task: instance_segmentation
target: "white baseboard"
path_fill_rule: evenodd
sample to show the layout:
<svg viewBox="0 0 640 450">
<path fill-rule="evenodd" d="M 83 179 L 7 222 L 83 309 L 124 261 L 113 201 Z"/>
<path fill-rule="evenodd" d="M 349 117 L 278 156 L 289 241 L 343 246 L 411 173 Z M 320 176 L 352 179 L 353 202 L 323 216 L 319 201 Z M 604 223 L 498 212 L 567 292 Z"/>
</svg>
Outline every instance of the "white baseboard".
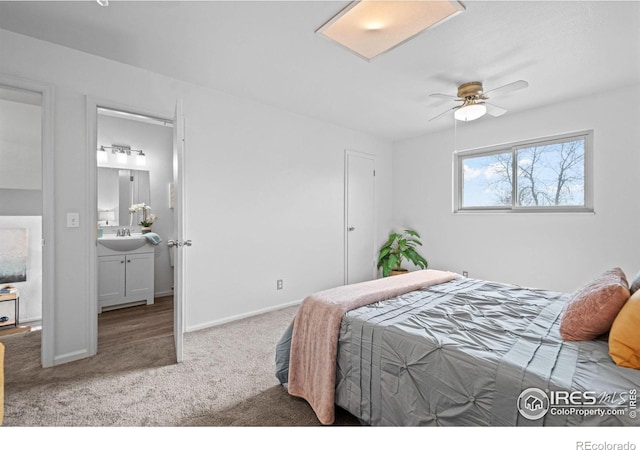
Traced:
<svg viewBox="0 0 640 450">
<path fill-rule="evenodd" d="M 87 349 L 77 351 L 57 356 L 54 359 L 54 365 L 58 365 L 71 362 L 93 356 Z"/>
<path fill-rule="evenodd" d="M 282 309 L 302 303 L 303 299 L 302 299 L 287 303 L 252 311 L 250 312 L 228 317 L 214 321 L 197 325 L 192 327 L 188 327 L 184 332 L 189 332 L 196 331 L 216 326 L 235 321 L 259 315 L 269 312 Z"/>
</svg>

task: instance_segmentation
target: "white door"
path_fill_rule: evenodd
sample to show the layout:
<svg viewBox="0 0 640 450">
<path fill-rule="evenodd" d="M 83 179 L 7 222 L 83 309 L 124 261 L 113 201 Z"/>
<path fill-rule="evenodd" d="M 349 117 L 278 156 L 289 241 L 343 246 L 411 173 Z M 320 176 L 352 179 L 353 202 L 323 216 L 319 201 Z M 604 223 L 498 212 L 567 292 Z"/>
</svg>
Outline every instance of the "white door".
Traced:
<svg viewBox="0 0 640 450">
<path fill-rule="evenodd" d="M 184 121 L 180 100 L 176 105 L 174 118 L 173 153 L 173 187 L 172 196 L 174 228 L 173 246 L 169 250 L 174 252 L 174 337 L 177 363 L 183 361 L 184 306 L 184 286 L 183 279 L 184 271 L 183 252 L 185 247 L 183 240 L 183 220 L 184 180 L 183 176 L 184 166 Z"/>
<path fill-rule="evenodd" d="M 351 151 L 346 151 L 345 158 L 345 285 L 375 279 L 376 262 L 375 253 L 375 156 Z"/>
</svg>

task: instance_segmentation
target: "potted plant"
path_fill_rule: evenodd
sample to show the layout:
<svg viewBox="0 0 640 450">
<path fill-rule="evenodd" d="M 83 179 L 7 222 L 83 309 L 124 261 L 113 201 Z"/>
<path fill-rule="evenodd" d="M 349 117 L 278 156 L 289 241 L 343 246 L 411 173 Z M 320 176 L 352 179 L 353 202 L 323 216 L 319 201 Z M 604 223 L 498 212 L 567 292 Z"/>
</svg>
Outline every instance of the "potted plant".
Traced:
<svg viewBox="0 0 640 450">
<path fill-rule="evenodd" d="M 405 259 L 412 262 L 415 265 L 423 269 L 427 269 L 428 263 L 415 249 L 423 244 L 419 241 L 420 235 L 414 230 L 407 229 L 400 233 L 391 233 L 388 239 L 380 248 L 377 267 L 382 269 L 382 274 L 384 278 L 390 275 L 395 275 L 407 272 L 407 269 L 402 268 L 402 263 Z"/>
<path fill-rule="evenodd" d="M 142 218 L 138 224 L 142 227 L 140 231 L 144 234 L 151 231 L 151 227 L 153 223 L 157 220 L 157 216 L 151 213 L 151 207 L 143 203 L 138 204 L 133 204 L 129 209 L 129 210 L 133 218 L 133 214 L 138 211 L 142 211 Z"/>
</svg>

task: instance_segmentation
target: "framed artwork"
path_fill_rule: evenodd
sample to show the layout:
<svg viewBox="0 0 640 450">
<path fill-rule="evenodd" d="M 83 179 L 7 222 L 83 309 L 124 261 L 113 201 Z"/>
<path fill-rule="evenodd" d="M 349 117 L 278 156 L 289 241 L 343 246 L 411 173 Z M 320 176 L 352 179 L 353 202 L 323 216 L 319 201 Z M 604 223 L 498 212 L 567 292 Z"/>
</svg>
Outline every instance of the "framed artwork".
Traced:
<svg viewBox="0 0 640 450">
<path fill-rule="evenodd" d="M 0 284 L 7 283 L 23 282 L 27 280 L 27 265 L 28 251 L 27 228 L 7 228 L 5 229 L 0 229 Z"/>
</svg>

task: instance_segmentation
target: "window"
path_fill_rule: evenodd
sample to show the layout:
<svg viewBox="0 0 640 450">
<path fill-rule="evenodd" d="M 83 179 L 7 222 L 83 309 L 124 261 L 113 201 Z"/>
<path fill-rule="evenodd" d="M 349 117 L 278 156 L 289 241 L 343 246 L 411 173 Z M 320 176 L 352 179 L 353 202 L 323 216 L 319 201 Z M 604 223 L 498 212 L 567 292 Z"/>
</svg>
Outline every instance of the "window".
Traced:
<svg viewBox="0 0 640 450">
<path fill-rule="evenodd" d="M 592 203 L 590 170 L 591 163 L 592 131 L 581 133 L 552 137 L 489 148 L 454 153 L 456 193 L 454 211 L 506 211 L 513 212 L 558 211 L 566 212 L 575 211 L 593 211 Z"/>
</svg>

